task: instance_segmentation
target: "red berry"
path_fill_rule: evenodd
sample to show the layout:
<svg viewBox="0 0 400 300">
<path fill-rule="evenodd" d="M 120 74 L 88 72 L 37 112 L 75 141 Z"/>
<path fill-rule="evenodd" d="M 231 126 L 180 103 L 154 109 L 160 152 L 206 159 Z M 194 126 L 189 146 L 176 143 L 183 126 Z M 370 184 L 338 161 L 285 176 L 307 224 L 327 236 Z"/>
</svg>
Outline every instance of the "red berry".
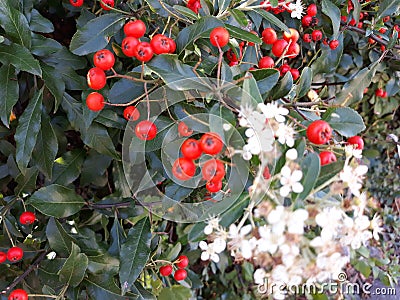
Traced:
<svg viewBox="0 0 400 300">
<path fill-rule="evenodd" d="M 320 153 L 319 152 L 320 162 L 321 166 L 323 166 L 337 161 L 335 154 L 329 151 L 324 151 Z"/>
<path fill-rule="evenodd" d="M 162 276 L 166 276 L 164 277 L 171 275 L 173 270 L 173 269 L 172 265 L 165 265 L 161 267 L 160 267 L 159 271 L 161 275 Z"/>
<path fill-rule="evenodd" d="M 114 0 L 101 0 L 100 5 L 102 9 L 103 7 L 103 9 L 108 11 L 109 10 L 114 7 Z M 108 6 L 110 7 L 107 7 Z"/>
<path fill-rule="evenodd" d="M 106 49 L 104 49 L 96 52 L 93 58 L 94 64 L 97 67 L 103 70 L 109 70 L 114 66 L 115 60 L 114 54 L 110 51 Z"/>
<path fill-rule="evenodd" d="M 156 34 L 152 39 L 150 42 L 150 44 L 154 53 L 159 54 L 170 53 L 170 43 L 169 38 L 164 35 L 160 34 Z"/>
<path fill-rule="evenodd" d="M 237 62 L 238 60 L 237 56 L 232 49 L 229 49 L 226 53 L 226 55 L 227 59 L 231 62 Z"/>
<path fill-rule="evenodd" d="M 28 296 L 27 292 L 21 289 L 16 289 L 11 292 L 8 298 L 8 300 L 28 300 Z"/>
<path fill-rule="evenodd" d="M 174 274 L 174 278 L 176 281 L 180 281 L 184 280 L 187 276 L 187 271 L 183 269 L 178 269 Z"/>
<path fill-rule="evenodd" d="M 83 5 L 84 0 L 69 0 L 70 4 L 75 7 L 79 7 Z"/>
<path fill-rule="evenodd" d="M 172 167 L 172 173 L 177 179 L 182 180 L 187 180 L 193 177 L 195 173 L 196 169 L 196 166 L 193 161 L 187 158 L 183 157 L 181 158 L 176 159 Z"/>
<path fill-rule="evenodd" d="M 142 140 L 151 140 L 155 138 L 157 134 L 157 129 L 156 125 L 152 122 L 147 120 L 143 120 L 136 125 L 135 129 L 135 133 L 138 138 Z"/>
<path fill-rule="evenodd" d="M 377 88 L 375 91 L 375 95 L 378 97 L 383 97 L 384 93 L 384 90 L 380 88 Z"/>
<path fill-rule="evenodd" d="M 320 145 L 322 144 L 326 144 L 329 140 L 331 136 L 332 132 L 332 130 L 330 126 L 326 121 L 320 120 L 316 120 L 309 125 L 306 131 L 306 135 L 310 142 Z"/>
<path fill-rule="evenodd" d="M 342 15 L 340 18 L 342 23 L 343 22 L 346 23 L 347 21 L 347 16 Z"/>
<path fill-rule="evenodd" d="M 10 248 L 7 253 L 7 259 L 12 262 L 16 262 L 22 259 L 23 257 L 23 250 L 19 247 L 15 246 L 15 247 Z"/>
<path fill-rule="evenodd" d="M 279 57 L 281 57 L 287 46 L 288 46 L 288 42 L 282 39 L 278 39 L 273 45 L 271 50 L 274 56 Z"/>
<path fill-rule="evenodd" d="M 180 136 L 186 136 L 184 137 L 190 136 L 193 132 L 193 130 L 189 129 L 190 128 L 186 125 L 187 124 L 183 122 L 179 122 L 178 127 L 178 132 Z"/>
<path fill-rule="evenodd" d="M 362 150 L 364 147 L 364 143 L 363 139 L 359 136 L 354 136 L 347 139 L 348 144 L 354 145 L 356 149 Z"/>
<path fill-rule="evenodd" d="M 134 56 L 139 60 L 143 62 L 146 62 L 152 59 L 153 55 L 153 51 L 151 46 L 150 43 L 146 42 L 139 42 L 139 43 L 134 49 Z"/>
<path fill-rule="evenodd" d="M 386 46 L 385 45 L 381 45 L 380 47 L 381 51 L 385 51 L 386 50 Z"/>
<path fill-rule="evenodd" d="M 136 47 L 140 42 L 137 38 L 133 37 L 127 37 L 123 39 L 121 46 L 122 51 L 124 54 L 125 55 L 129 57 L 134 57 L 135 51 L 134 51 Z"/>
<path fill-rule="evenodd" d="M 313 21 L 313 17 L 309 15 L 305 15 L 302 19 L 302 23 L 303 27 L 309 27 L 311 25 Z"/>
<path fill-rule="evenodd" d="M 355 26 L 356 24 L 356 20 L 354 19 L 352 19 L 349 23 L 350 26 Z"/>
<path fill-rule="evenodd" d="M 307 43 L 310 43 L 312 41 L 312 37 L 311 34 L 307 34 L 309 33 L 303 35 L 303 41 Z"/>
<path fill-rule="evenodd" d="M 265 28 L 262 33 L 262 39 L 265 44 L 274 44 L 277 40 L 277 35 L 276 31 L 272 28 Z"/>
<path fill-rule="evenodd" d="M 146 26 L 144 22 L 140 20 L 130 20 L 124 25 L 123 30 L 126 36 L 129 37 L 141 38 L 145 33 L 146 31 Z"/>
<path fill-rule="evenodd" d="M 187 8 L 191 9 L 194 13 L 198 14 L 200 8 L 202 8 L 202 6 L 200 0 L 188 0 L 187 4 Z"/>
<path fill-rule="evenodd" d="M 168 41 L 170 45 L 170 49 L 169 53 L 174 53 L 176 50 L 176 44 L 174 40 L 170 38 L 168 38 Z"/>
<path fill-rule="evenodd" d="M 291 70 L 291 69 L 290 65 L 286 64 L 284 64 L 279 68 L 280 74 L 280 76 L 283 76 L 284 75 Z"/>
<path fill-rule="evenodd" d="M 139 119 L 140 115 L 140 113 L 138 109 L 134 106 L 129 106 L 124 109 L 123 114 L 124 118 L 129 121 L 135 121 Z"/>
<path fill-rule="evenodd" d="M 230 68 L 231 67 L 238 65 L 240 63 L 237 61 L 230 61 L 229 64 Z"/>
<path fill-rule="evenodd" d="M 322 39 L 322 35 L 323 36 L 321 31 L 319 30 L 314 30 L 312 33 L 312 40 L 314 41 L 318 41 Z"/>
<path fill-rule="evenodd" d="M 94 67 L 89 70 L 87 74 L 87 81 L 88 85 L 91 89 L 98 90 L 102 89 L 106 84 L 106 77 L 105 72 L 101 69 L 97 67 Z"/>
<path fill-rule="evenodd" d="M 222 188 L 222 180 L 214 180 L 214 179 L 212 180 L 207 182 L 206 185 L 206 189 L 211 193 L 215 193 L 221 190 Z"/>
<path fill-rule="evenodd" d="M 229 34 L 228 30 L 223 27 L 216 27 L 218 28 L 214 28 L 210 33 L 210 41 L 212 45 L 218 47 L 218 46 L 222 48 L 228 44 L 230 35 Z"/>
<path fill-rule="evenodd" d="M 6 253 L 2 252 L 0 252 L 0 264 L 5 262 L 7 260 L 7 256 Z"/>
<path fill-rule="evenodd" d="M 32 212 L 25 212 L 20 215 L 19 220 L 22 225 L 28 225 L 33 224 L 36 219 L 36 217 L 34 213 Z"/>
<path fill-rule="evenodd" d="M 283 39 L 287 41 L 287 42 L 292 41 L 292 43 L 294 43 L 298 41 L 299 37 L 299 33 L 296 29 L 292 28 L 289 28 L 290 33 L 289 33 L 285 31 L 283 33 Z"/>
<path fill-rule="evenodd" d="M 300 76 L 299 70 L 295 68 L 293 68 L 289 70 L 291 71 L 290 72 L 292 75 L 293 80 L 296 81 Z"/>
<path fill-rule="evenodd" d="M 390 16 L 385 16 L 382 20 L 384 21 L 382 22 L 386 22 L 390 21 Z"/>
<path fill-rule="evenodd" d="M 268 166 L 265 166 L 263 173 L 263 177 L 265 180 L 269 180 L 271 177 L 270 171 Z"/>
<path fill-rule="evenodd" d="M 296 43 L 292 43 L 288 48 L 286 55 L 287 57 L 292 58 L 296 57 L 300 52 L 300 45 Z"/>
<path fill-rule="evenodd" d="M 211 160 L 206 161 L 202 167 L 202 174 L 203 178 L 207 181 L 211 181 L 211 180 L 215 181 L 222 180 L 222 179 L 225 175 L 225 168 L 223 163 L 219 160 L 215 159 L 211 159 Z"/>
<path fill-rule="evenodd" d="M 362 27 L 363 29 L 363 22 L 358 22 L 357 27 L 361 29 Z"/>
<path fill-rule="evenodd" d="M 189 261 L 188 257 L 184 255 L 180 255 L 178 258 L 178 262 L 179 261 L 176 265 L 177 267 L 181 269 L 185 268 L 189 265 Z"/>
<path fill-rule="evenodd" d="M 190 159 L 194 160 L 198 159 L 201 155 L 202 154 L 202 150 L 200 146 L 200 142 L 194 139 L 191 138 L 184 141 L 181 147 L 181 151 L 184 157 Z"/>
<path fill-rule="evenodd" d="M 267 56 L 265 56 L 261 58 L 258 63 L 258 66 L 260 69 L 265 68 L 273 68 L 275 66 L 275 62 L 274 61 L 271 57 Z"/>
<path fill-rule="evenodd" d="M 93 111 L 100 111 L 104 108 L 105 104 L 104 98 L 100 93 L 96 92 L 93 92 L 89 94 L 86 99 L 86 104 L 89 109 Z"/>
<path fill-rule="evenodd" d="M 379 29 L 379 32 L 383 34 L 386 33 L 387 29 L 382 27 L 382 28 Z"/>
<path fill-rule="evenodd" d="M 330 40 L 329 46 L 332 50 L 336 49 L 339 45 L 339 41 L 337 40 L 332 40 L 331 42 Z"/>
<path fill-rule="evenodd" d="M 223 143 L 221 138 L 218 134 L 211 132 L 210 132 L 203 134 L 203 135 L 200 140 L 200 145 L 204 153 L 212 155 L 218 154 L 222 149 L 223 147 Z"/>
<path fill-rule="evenodd" d="M 316 4 L 310 4 L 307 8 L 307 15 L 308 15 L 312 17 L 316 16 L 317 12 L 317 8 Z"/>
<path fill-rule="evenodd" d="M 384 91 L 382 97 L 383 98 L 387 98 L 388 96 L 388 95 L 387 91 Z"/>
</svg>

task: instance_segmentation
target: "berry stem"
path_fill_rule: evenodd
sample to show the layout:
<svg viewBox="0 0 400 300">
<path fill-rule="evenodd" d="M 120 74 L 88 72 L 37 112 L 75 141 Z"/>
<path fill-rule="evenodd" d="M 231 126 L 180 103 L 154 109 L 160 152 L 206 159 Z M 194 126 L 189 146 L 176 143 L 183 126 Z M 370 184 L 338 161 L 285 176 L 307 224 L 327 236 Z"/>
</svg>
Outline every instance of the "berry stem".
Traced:
<svg viewBox="0 0 400 300">
<path fill-rule="evenodd" d="M 112 7 L 107 4 L 101 0 L 98 1 L 103 4 L 106 7 L 113 11 L 121 13 L 127 15 L 131 15 L 131 13 L 121 10 L 118 9 L 114 7 Z"/>
<path fill-rule="evenodd" d="M 6 222 L 3 223 L 4 227 L 4 228 L 6 232 L 13 247 L 15 247 L 15 244 L 9 231 L 7 226 Z"/>
</svg>

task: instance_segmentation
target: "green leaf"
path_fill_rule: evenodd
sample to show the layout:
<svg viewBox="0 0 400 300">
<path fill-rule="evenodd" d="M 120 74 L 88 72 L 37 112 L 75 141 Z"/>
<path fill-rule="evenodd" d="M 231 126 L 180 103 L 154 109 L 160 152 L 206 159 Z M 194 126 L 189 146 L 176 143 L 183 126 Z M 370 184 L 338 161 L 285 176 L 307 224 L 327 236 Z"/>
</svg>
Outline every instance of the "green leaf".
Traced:
<svg viewBox="0 0 400 300">
<path fill-rule="evenodd" d="M 106 127 L 97 123 L 93 123 L 86 131 L 88 132 L 82 133 L 83 142 L 88 146 L 94 149 L 100 153 L 107 155 L 118 160 L 120 159 L 120 156 L 116 150 L 114 145 L 107 131 Z"/>
<path fill-rule="evenodd" d="M 0 24 L 4 29 L 8 38 L 14 42 L 19 44 L 29 49 L 31 45 L 31 32 L 26 17 L 18 10 L 13 7 L 11 0 L 0 0 Z"/>
<path fill-rule="evenodd" d="M 349 105 L 355 102 L 362 100 L 364 93 L 364 89 L 369 86 L 375 74 L 378 64 L 374 62 L 370 67 L 366 67 L 359 71 L 357 73 L 352 79 L 346 82 L 334 101 L 335 104 L 340 105 Z"/>
<path fill-rule="evenodd" d="M 179 285 L 174 285 L 174 286 L 167 288 L 163 288 L 160 293 L 158 297 L 158 300 L 172 300 L 170 299 L 179 300 L 186 300 L 190 299 L 192 295 L 190 289 L 186 287 Z"/>
<path fill-rule="evenodd" d="M 142 219 L 129 230 L 127 239 L 121 248 L 120 255 L 120 259 L 121 263 L 120 267 L 119 276 L 122 287 L 122 296 L 126 293 L 134 283 L 139 276 L 146 264 L 150 254 L 150 245 L 151 239 L 150 222 L 148 217 Z"/>
<path fill-rule="evenodd" d="M 105 48 L 109 42 L 109 38 L 113 36 L 119 31 L 124 24 L 126 18 L 122 15 L 117 13 L 108 13 L 94 19 L 90 21 L 82 28 L 77 31 L 74 35 L 72 39 L 70 44 L 70 48 L 71 52 L 77 55 L 82 56 L 99 50 Z"/>
<path fill-rule="evenodd" d="M 0 83 L 1 87 L 0 92 L 0 118 L 4 125 L 8 127 L 9 125 L 9 121 L 10 115 L 14 106 L 17 102 L 19 98 L 19 90 L 17 77 L 15 72 L 15 68 L 11 65 L 4 65 L 0 67 Z"/>
<path fill-rule="evenodd" d="M 80 253 L 80 248 L 74 243 L 72 243 L 72 247 L 70 255 L 67 259 L 59 272 L 59 277 L 60 281 L 64 283 L 73 287 L 77 287 L 82 281 L 85 275 L 88 264 L 88 257 L 84 253 Z"/>
<path fill-rule="evenodd" d="M 266 68 L 268 69 L 260 69 L 252 71 L 250 72 L 252 73 L 257 83 L 258 88 L 261 94 L 264 94 L 268 92 L 275 86 L 278 81 L 280 76 L 279 71 L 275 69 L 270 68 L 272 69 Z"/>
<path fill-rule="evenodd" d="M 324 114 L 323 118 L 329 123 L 331 127 L 342 135 L 346 137 L 350 137 L 356 135 L 362 131 L 366 128 L 362 118 L 358 113 L 358 112 L 350 108 L 346 107 L 340 107 L 335 109 L 330 109 Z"/>
<path fill-rule="evenodd" d="M 242 95 L 241 106 L 244 107 L 248 106 L 253 107 L 260 103 L 264 103 L 262 98 L 255 79 L 253 75 L 251 77 L 244 80 L 243 87 L 243 91 Z"/>
<path fill-rule="evenodd" d="M 265 19 L 270 23 L 280 28 L 280 29 L 289 33 L 290 31 L 288 27 L 285 24 L 272 14 L 262 9 L 255 9 L 254 11 L 264 18 Z"/>
<path fill-rule="evenodd" d="M 310 89 L 313 77 L 313 73 L 311 68 L 307 67 L 306 66 L 303 70 L 301 75 L 297 86 L 296 93 L 298 98 L 304 97 L 308 92 Z"/>
<path fill-rule="evenodd" d="M 332 50 L 327 46 L 323 46 L 321 51 L 322 53 L 312 65 L 311 67 L 313 71 L 314 77 L 316 74 L 325 73 L 330 74 L 335 72 L 336 68 L 339 66 L 343 52 L 343 36 L 342 34 L 338 36 L 339 45 L 336 49 Z"/>
<path fill-rule="evenodd" d="M 273 99 L 277 99 L 281 98 L 285 96 L 289 93 L 293 86 L 293 78 L 290 72 L 287 72 L 285 75 L 278 83 L 270 92 L 269 95 L 272 96 Z"/>
<path fill-rule="evenodd" d="M 200 17 L 190 9 L 189 9 L 186 7 L 179 5 L 174 5 L 173 8 L 178 12 L 190 19 L 192 20 L 196 20 Z"/>
<path fill-rule="evenodd" d="M 62 157 L 57 158 L 54 165 L 53 172 L 52 182 L 61 185 L 67 185 L 71 183 L 80 175 L 83 162 L 85 158 L 85 151 L 82 149 L 74 149 L 74 150 L 64 153 Z"/>
<path fill-rule="evenodd" d="M 388 0 L 384 0 L 381 2 L 379 2 L 379 8 L 378 12 L 376 16 L 376 19 L 379 19 L 386 16 L 389 16 L 396 12 L 400 9 L 400 2 L 398 1 Z"/>
<path fill-rule="evenodd" d="M 114 178 L 114 182 L 117 193 L 121 195 L 121 197 L 131 197 L 132 193 L 129 184 L 125 175 L 123 165 L 122 163 L 118 161 L 114 161 L 113 163 L 113 167 L 112 171 Z"/>
<path fill-rule="evenodd" d="M 231 14 L 238 23 L 238 24 L 242 26 L 247 27 L 248 23 L 248 20 L 245 14 L 241 11 L 237 9 L 231 9 L 230 12 Z"/>
<path fill-rule="evenodd" d="M 21 195 L 21 193 L 30 193 L 36 189 L 36 182 L 39 171 L 35 168 L 28 168 L 25 173 L 25 174 L 20 173 L 15 180 L 18 184 L 15 189 L 14 191 L 16 195 Z"/>
<path fill-rule="evenodd" d="M 83 117 L 82 103 L 77 101 L 77 100 L 68 94 L 69 93 L 64 92 L 63 99 L 62 104 L 61 102 L 62 107 L 67 114 L 68 119 L 70 123 L 75 130 L 80 131 L 81 129 L 85 129 L 85 121 Z"/>
<path fill-rule="evenodd" d="M 138 97 L 144 93 L 144 87 L 143 83 L 130 80 L 126 79 L 122 79 L 115 82 L 111 88 L 109 92 L 108 99 L 112 104 L 119 103 L 127 103 Z M 153 60 L 155 59 L 157 58 L 153 58 Z"/>
<path fill-rule="evenodd" d="M 340 23 L 340 18 L 341 16 L 340 9 L 334 4 L 329 0 L 322 0 L 322 12 L 330 18 L 332 23 L 333 31 L 333 39 L 337 39 L 338 35 L 339 35 Z"/>
<path fill-rule="evenodd" d="M 135 282 L 135 283 L 132 287 L 132 292 L 137 295 L 138 295 L 138 300 L 156 300 L 157 298 L 148 290 L 143 287 L 140 283 L 141 282 Z M 152 290 L 154 293 L 154 288 Z"/>
<path fill-rule="evenodd" d="M 15 135 L 14 137 L 16 142 L 16 160 L 19 168 L 24 169 L 26 168 L 30 160 L 37 138 L 41 125 L 41 110 L 43 94 L 43 89 L 42 89 L 36 93 L 29 103 L 19 120 Z"/>
<path fill-rule="evenodd" d="M 31 14 L 30 25 L 30 29 L 35 32 L 46 33 L 50 33 L 54 31 L 54 27 L 51 21 L 41 15 L 36 9 L 32 9 Z"/>
<path fill-rule="evenodd" d="M 325 165 L 321 167 L 321 169 L 319 177 L 314 187 L 318 187 L 322 185 L 329 180 L 338 174 L 343 170 L 344 163 L 340 161 L 332 163 L 328 164 L 330 165 Z"/>
<path fill-rule="evenodd" d="M 300 194 L 293 194 L 292 200 L 305 200 L 308 196 L 316 184 L 320 171 L 320 160 L 317 154 L 313 152 L 308 154 L 301 162 L 301 169 L 303 173 L 302 182 L 304 189 Z"/>
<path fill-rule="evenodd" d="M 137 296 L 132 294 L 126 294 L 123 296 L 121 296 L 121 291 L 115 282 L 113 276 L 109 276 L 108 274 L 103 274 L 98 276 L 90 275 L 84 279 L 85 284 L 92 299 L 129 300 L 137 299 Z"/>
<path fill-rule="evenodd" d="M 180 55 L 182 54 L 184 50 L 188 47 L 192 47 L 196 40 L 200 38 L 208 38 L 211 31 L 214 27 L 224 26 L 223 22 L 214 17 L 208 16 L 200 19 L 194 24 L 190 26 L 185 27 L 184 29 L 180 31 L 176 38 L 177 50 L 176 52 Z"/>
<path fill-rule="evenodd" d="M 101 185 L 99 185 L 99 178 L 103 179 L 103 176 L 106 172 L 112 160 L 112 158 L 108 156 L 99 153 L 93 150 L 91 150 L 88 155 L 83 164 L 80 179 L 80 183 L 82 186 L 91 184 L 102 186 L 108 182 L 106 178 L 106 182 Z"/>
<path fill-rule="evenodd" d="M 89 262 L 88 267 L 88 271 L 94 274 L 98 273 L 99 274 L 103 273 L 113 274 L 117 274 L 119 269 L 119 260 L 106 252 L 93 256 L 88 256 Z"/>
<path fill-rule="evenodd" d="M 36 34 L 32 33 L 32 44 L 31 49 L 30 49 L 32 54 L 38 56 L 45 57 L 62 49 L 63 48 L 61 44 L 53 39 L 49 38 L 47 38 L 39 34 Z"/>
<path fill-rule="evenodd" d="M 48 222 L 46 229 L 46 236 L 50 245 L 50 248 L 55 251 L 58 255 L 62 256 L 66 256 L 70 254 L 74 240 L 65 230 L 59 222 L 59 221 L 51 217 Z"/>
<path fill-rule="evenodd" d="M 51 216 L 58 218 L 64 218 L 72 215 L 78 212 L 85 204 L 84 199 L 80 196 L 76 194 L 74 190 L 55 184 L 53 184 L 42 188 L 37 191 L 31 196 L 27 202 L 28 205 L 31 205 L 37 209 L 41 212 L 46 215 Z"/>
<path fill-rule="evenodd" d="M 368 278 L 370 275 L 372 271 L 371 267 L 363 260 L 358 260 L 354 266 L 354 268 L 360 272 L 365 278 Z"/>
<path fill-rule="evenodd" d="M 60 72 L 56 70 L 56 68 L 50 66 L 45 64 L 46 63 L 41 63 L 42 74 L 45 85 L 54 97 L 55 99 L 55 108 L 56 110 L 61 102 L 65 89 L 65 85 L 64 80 L 60 80 L 59 77 Z"/>
<path fill-rule="evenodd" d="M 218 0 L 218 9 L 219 13 L 223 13 L 229 6 L 231 2 L 230 0 Z"/>
<path fill-rule="evenodd" d="M 8 45 L 0 44 L 0 62 L 6 65 L 10 64 L 14 65 L 18 69 L 36 75 L 41 76 L 42 72 L 39 63 L 32 55 L 26 47 L 16 44 L 12 44 Z"/>
<path fill-rule="evenodd" d="M 240 28 L 227 24 L 225 24 L 226 29 L 229 31 L 231 37 L 246 41 L 255 43 L 257 44 L 261 44 L 262 42 L 261 38 L 260 38 L 256 35 Z"/>
<path fill-rule="evenodd" d="M 62 47 L 61 49 L 56 52 L 50 54 L 43 58 L 42 61 L 49 65 L 55 67 L 63 75 L 62 73 L 71 69 L 78 70 L 85 68 L 87 64 L 87 59 L 84 57 L 80 57 L 71 53 L 66 47 Z"/>
</svg>

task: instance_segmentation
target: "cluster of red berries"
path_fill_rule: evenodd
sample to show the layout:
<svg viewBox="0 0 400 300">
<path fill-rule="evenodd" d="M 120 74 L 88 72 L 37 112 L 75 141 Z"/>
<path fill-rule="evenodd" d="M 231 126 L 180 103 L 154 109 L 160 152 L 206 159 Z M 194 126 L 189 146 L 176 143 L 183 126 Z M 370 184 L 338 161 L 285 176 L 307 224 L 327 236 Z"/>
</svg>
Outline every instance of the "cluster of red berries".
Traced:
<svg viewBox="0 0 400 300">
<path fill-rule="evenodd" d="M 159 268 L 160 275 L 166 277 L 172 274 L 174 268 L 173 265 L 176 265 L 177 269 L 174 274 L 174 278 L 176 281 L 180 281 L 184 280 L 187 276 L 187 272 L 185 269 L 189 264 L 189 260 L 187 256 L 183 255 L 182 255 L 178 257 L 178 259 L 172 264 L 168 264 L 163 266 Z"/>
<path fill-rule="evenodd" d="M 188 180 L 194 176 L 196 172 L 196 166 L 194 161 L 200 158 L 203 153 L 214 156 L 220 153 L 223 148 L 223 143 L 221 138 L 217 133 L 209 132 L 202 135 L 202 137 L 198 140 L 191 138 L 188 139 L 183 142 L 181 148 L 181 152 L 183 156 L 175 160 L 172 167 L 172 172 L 175 178 L 183 181 Z M 206 180 L 206 189 L 212 193 L 216 193 L 222 189 L 222 180 L 225 175 L 225 167 L 223 162 L 215 158 L 207 160 L 202 166 L 201 169 L 203 179 Z"/>
<path fill-rule="evenodd" d="M 388 95 L 387 91 L 386 91 L 381 88 L 377 88 L 375 91 L 375 95 L 378 97 L 383 98 L 387 98 L 388 96 Z"/>
<path fill-rule="evenodd" d="M 260 5 L 263 6 L 266 11 L 269 11 L 273 13 L 274 14 L 278 14 L 282 13 L 286 11 L 290 13 L 291 11 L 286 4 L 286 1 L 282 0 L 279 0 L 278 4 L 276 7 L 272 7 L 272 6 L 269 1 L 261 1 Z"/>
<path fill-rule="evenodd" d="M 158 130 L 155 124 L 152 122 L 148 120 L 143 120 L 138 123 L 135 127 L 135 133 L 138 138 L 145 141 L 154 139 L 156 137 Z M 134 106 L 127 106 L 124 110 L 123 115 L 126 120 L 131 121 L 135 121 L 139 119 L 140 115 L 140 113 L 138 109 Z"/>
<path fill-rule="evenodd" d="M 317 17 L 318 10 L 316 4 L 310 4 L 307 8 L 307 13 L 302 19 L 302 26 L 305 28 L 314 27 L 318 25 L 319 21 Z M 311 33 L 304 33 L 303 38 L 302 38 L 304 42 L 309 43 L 312 41 L 317 42 L 323 39 L 323 34 L 321 30 L 317 29 L 313 29 Z M 329 45 L 329 46 L 332 50 L 336 49 L 339 45 L 339 41 L 334 39 L 328 42 L 328 40 L 324 38 L 323 42 L 325 45 Z"/>
<path fill-rule="evenodd" d="M 317 145 L 322 145 L 328 143 L 331 137 L 332 133 L 332 129 L 329 124 L 325 121 L 321 120 L 316 120 L 311 123 L 307 128 L 306 135 L 309 141 Z M 330 151 L 323 151 L 319 153 L 321 165 L 326 165 L 338 161 L 334 153 Z M 347 144 L 353 145 L 355 149 L 363 150 L 364 146 L 364 140 L 359 136 L 354 136 L 347 139 Z"/>
<path fill-rule="evenodd" d="M 7 253 L 3 252 L 0 251 L 0 263 L 5 263 L 7 260 L 14 263 L 20 261 L 23 257 L 24 253 L 22 249 L 19 246 L 15 246 L 8 249 Z M 19 222 L 23 225 L 30 225 L 34 223 L 36 219 L 35 213 L 31 212 L 25 212 L 21 214 L 19 218 Z M 16 289 L 9 294 L 8 300 L 26 300 L 28 299 L 28 295 L 25 290 L 20 289 Z"/>
<path fill-rule="evenodd" d="M 109 10 L 115 6 L 114 0 L 101 0 L 100 3 L 101 8 L 108 11 Z M 71 5 L 75 7 L 79 7 L 83 5 L 84 1 L 85 0 L 69 0 Z"/>
<path fill-rule="evenodd" d="M 200 8 L 202 8 L 202 6 L 200 0 L 188 0 L 187 5 L 186 3 L 187 8 L 188 8 L 194 12 L 194 13 L 198 14 Z"/>
<path fill-rule="evenodd" d="M 264 43 L 268 45 L 272 45 L 271 51 L 274 56 L 279 58 L 283 55 L 288 58 L 295 58 L 300 52 L 300 46 L 297 42 L 299 39 L 299 34 L 297 30 L 293 28 L 289 28 L 289 32 L 284 31 L 281 39 L 278 38 L 276 31 L 272 28 L 265 28 L 262 33 L 262 39 Z"/>
</svg>

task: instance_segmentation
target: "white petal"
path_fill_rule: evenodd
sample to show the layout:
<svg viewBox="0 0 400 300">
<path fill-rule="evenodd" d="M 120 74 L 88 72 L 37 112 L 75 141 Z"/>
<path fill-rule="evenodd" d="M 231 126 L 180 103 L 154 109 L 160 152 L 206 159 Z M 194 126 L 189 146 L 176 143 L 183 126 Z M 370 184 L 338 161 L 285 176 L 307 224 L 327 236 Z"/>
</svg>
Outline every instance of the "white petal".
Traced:
<svg viewBox="0 0 400 300">
<path fill-rule="evenodd" d="M 297 182 L 293 184 L 292 187 L 293 192 L 298 193 L 304 192 L 303 191 L 304 189 L 302 184 L 298 182 Z"/>
<path fill-rule="evenodd" d="M 220 238 L 216 238 L 213 243 L 213 249 L 216 253 L 220 253 L 224 251 L 226 247 L 226 241 L 224 239 Z"/>
<path fill-rule="evenodd" d="M 199 248 L 202 250 L 208 250 L 208 244 L 204 241 L 200 241 L 199 244 Z"/>
<path fill-rule="evenodd" d="M 291 176 L 291 179 L 294 181 L 300 181 L 303 175 L 302 171 L 300 170 L 294 170 Z"/>
<path fill-rule="evenodd" d="M 287 166 L 283 166 L 280 173 L 281 173 L 282 176 L 289 178 L 291 175 L 291 169 Z"/>
<path fill-rule="evenodd" d="M 221 260 L 220 259 L 218 255 L 219 254 L 212 254 L 211 256 L 211 260 L 215 262 L 216 263 L 217 263 Z"/>
<path fill-rule="evenodd" d="M 206 261 L 210 259 L 210 256 L 208 252 L 202 252 L 201 255 L 201 259 L 202 261 Z"/>
<path fill-rule="evenodd" d="M 204 234 L 209 235 L 213 232 L 213 228 L 212 225 L 207 225 L 204 229 Z"/>
<path fill-rule="evenodd" d="M 285 155 L 287 159 L 292 160 L 296 160 L 298 156 L 298 153 L 296 149 L 292 148 L 293 149 L 290 149 L 287 151 Z"/>
</svg>

